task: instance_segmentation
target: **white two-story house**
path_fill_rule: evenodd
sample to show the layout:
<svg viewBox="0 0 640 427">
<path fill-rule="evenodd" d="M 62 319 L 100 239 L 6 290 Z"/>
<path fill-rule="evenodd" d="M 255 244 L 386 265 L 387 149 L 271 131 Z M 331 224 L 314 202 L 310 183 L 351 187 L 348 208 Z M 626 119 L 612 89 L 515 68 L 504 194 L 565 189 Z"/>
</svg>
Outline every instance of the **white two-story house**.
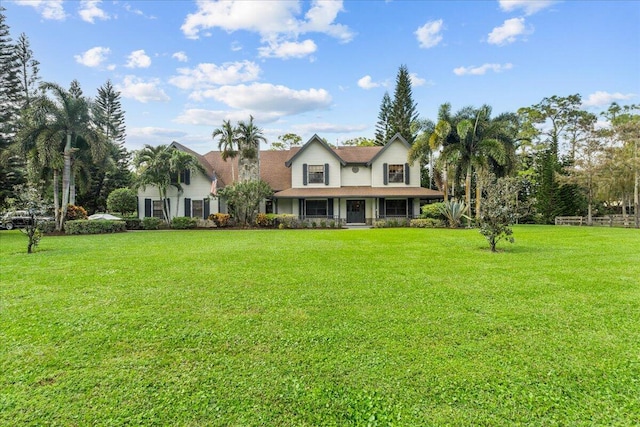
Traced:
<svg viewBox="0 0 640 427">
<path fill-rule="evenodd" d="M 273 197 L 262 205 L 262 212 L 297 215 L 300 219 L 333 219 L 348 224 L 371 224 L 375 219 L 390 218 L 411 218 L 419 215 L 421 204 L 443 198 L 443 192 L 420 187 L 420 164 L 410 165 L 407 161 L 410 145 L 400 136 L 396 134 L 384 147 L 331 147 L 315 134 L 304 146 L 282 151 L 259 151 L 260 178 L 269 184 L 274 191 Z M 174 148 L 184 149 L 197 157 L 207 172 L 191 174 L 189 183 L 183 182 L 184 193 L 178 207 L 172 210 L 172 216 L 189 216 L 206 218 L 210 213 L 227 212 L 224 200 L 217 196 L 217 190 L 237 180 L 237 159 L 222 160 L 220 151 L 213 151 L 201 156 L 174 142 Z M 161 204 L 153 198 L 153 189 L 139 192 L 141 216 L 161 216 Z"/>
</svg>

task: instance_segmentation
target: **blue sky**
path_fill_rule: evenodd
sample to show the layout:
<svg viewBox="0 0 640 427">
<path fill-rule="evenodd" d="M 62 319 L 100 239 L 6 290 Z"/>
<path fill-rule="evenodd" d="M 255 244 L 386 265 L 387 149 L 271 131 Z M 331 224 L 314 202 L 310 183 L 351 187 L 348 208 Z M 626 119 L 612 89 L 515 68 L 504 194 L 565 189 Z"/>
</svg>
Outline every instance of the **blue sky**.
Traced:
<svg viewBox="0 0 640 427">
<path fill-rule="evenodd" d="M 316 133 L 333 143 L 360 136 L 373 137 L 381 100 L 386 90 L 393 96 L 396 72 L 405 63 L 413 77 L 413 94 L 421 117 L 435 119 L 439 105 L 450 101 L 454 110 L 467 106 L 492 105 L 494 115 L 540 102 L 546 96 L 580 93 L 587 109 L 596 113 L 614 101 L 623 104 L 640 103 L 640 1 L 536 1 L 532 0 L 456 1 L 160 1 L 120 1 L 2 0 L 13 39 L 23 32 L 29 37 L 43 80 L 56 82 L 66 87 L 77 78 L 85 94 L 93 97 L 108 78 L 121 91 L 123 108 L 126 112 L 127 149 L 178 141 L 203 154 L 215 148 L 210 134 L 224 119 L 245 120 L 252 114 L 270 142 L 291 131 L 306 140 Z"/>
</svg>

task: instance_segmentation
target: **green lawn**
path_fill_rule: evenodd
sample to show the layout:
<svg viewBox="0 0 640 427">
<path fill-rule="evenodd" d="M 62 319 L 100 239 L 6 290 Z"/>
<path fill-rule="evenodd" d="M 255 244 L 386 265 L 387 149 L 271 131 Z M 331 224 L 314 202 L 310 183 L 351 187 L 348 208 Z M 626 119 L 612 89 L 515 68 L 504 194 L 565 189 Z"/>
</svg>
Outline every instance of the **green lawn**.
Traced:
<svg viewBox="0 0 640 427">
<path fill-rule="evenodd" d="M 491 253 L 478 230 L 404 229 L 336 230 L 197 231 L 132 232 L 113 235 L 44 237 L 36 254 L 26 255 L 26 238 L 17 231 L 0 231 L 0 425 L 350 426 L 373 425 L 421 426 L 428 425 L 638 425 L 640 421 L 640 230 L 630 229 L 524 226 L 515 227 L 516 244 L 500 243 L 501 253 Z"/>
</svg>

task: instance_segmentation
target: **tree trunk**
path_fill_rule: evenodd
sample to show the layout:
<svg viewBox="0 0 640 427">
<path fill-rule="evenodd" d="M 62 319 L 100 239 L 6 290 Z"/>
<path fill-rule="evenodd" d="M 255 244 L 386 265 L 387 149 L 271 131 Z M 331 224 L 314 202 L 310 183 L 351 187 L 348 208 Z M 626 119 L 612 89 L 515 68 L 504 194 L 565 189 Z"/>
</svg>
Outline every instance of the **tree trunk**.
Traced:
<svg viewBox="0 0 640 427">
<path fill-rule="evenodd" d="M 470 214 L 471 198 L 471 177 L 472 171 L 471 164 L 469 164 L 466 175 L 465 182 L 465 199 L 466 205 L 469 210 L 469 216 L 471 213 Z"/>
<path fill-rule="evenodd" d="M 66 144 L 64 150 L 64 166 L 63 170 L 62 195 L 62 200 L 60 220 L 57 226 L 58 231 L 62 230 L 66 216 L 67 211 L 67 207 L 69 203 L 70 189 L 71 161 L 71 140 L 72 136 L 71 133 L 67 133 L 66 140 Z"/>
<path fill-rule="evenodd" d="M 640 208 L 639 210 L 640 200 L 639 190 L 640 182 L 640 175 L 638 171 L 638 166 L 636 160 L 634 179 L 634 208 L 635 224 L 635 228 L 640 228 Z M 636 143 L 636 154 L 638 149 L 637 146 L 637 141 Z M 636 155 L 634 152 L 634 158 Z"/>
<path fill-rule="evenodd" d="M 60 202 L 59 197 L 59 170 L 54 168 L 53 175 L 53 187 L 54 209 L 54 214 L 56 229 L 57 231 L 61 231 L 57 228 L 60 221 L 61 209 L 59 202 Z"/>
</svg>

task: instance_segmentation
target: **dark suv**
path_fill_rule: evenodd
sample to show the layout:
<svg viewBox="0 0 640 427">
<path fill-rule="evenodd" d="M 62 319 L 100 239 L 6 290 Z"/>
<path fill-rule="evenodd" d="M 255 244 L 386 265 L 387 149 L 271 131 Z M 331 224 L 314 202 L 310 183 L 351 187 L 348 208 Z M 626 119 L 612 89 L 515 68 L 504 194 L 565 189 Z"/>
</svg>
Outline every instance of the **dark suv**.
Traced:
<svg viewBox="0 0 640 427">
<path fill-rule="evenodd" d="M 1 226 L 6 229 L 9 230 L 16 228 L 23 228 L 31 223 L 31 218 L 28 212 L 29 211 L 21 210 L 14 211 L 8 212 L 4 215 L 0 221 Z M 54 219 L 50 217 L 37 216 L 37 220 L 51 221 Z"/>
</svg>

